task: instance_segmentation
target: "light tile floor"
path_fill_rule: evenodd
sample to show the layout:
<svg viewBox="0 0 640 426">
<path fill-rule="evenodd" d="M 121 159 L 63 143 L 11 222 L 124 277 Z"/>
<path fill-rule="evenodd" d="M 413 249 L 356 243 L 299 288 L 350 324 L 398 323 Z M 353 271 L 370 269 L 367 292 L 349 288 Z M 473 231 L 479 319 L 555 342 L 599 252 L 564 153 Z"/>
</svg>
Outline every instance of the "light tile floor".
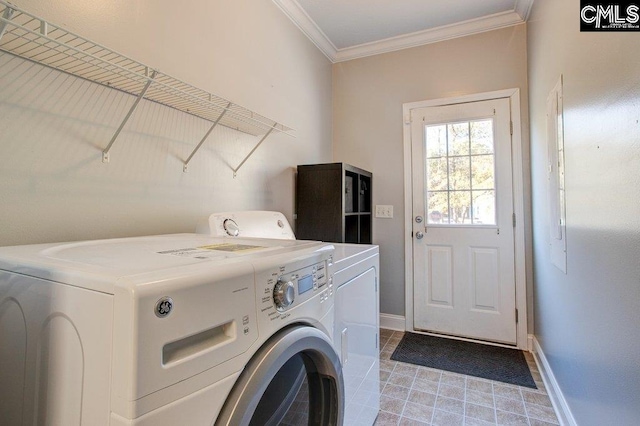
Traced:
<svg viewBox="0 0 640 426">
<path fill-rule="evenodd" d="M 461 426 L 508 425 L 541 426 L 558 425 L 558 421 L 532 355 L 525 351 L 525 356 L 538 389 L 532 389 L 414 365 L 390 360 L 391 355 L 403 336 L 403 332 L 381 329 L 380 338 L 380 369 L 381 391 L 380 412 L 375 426 L 399 425 L 403 426 L 426 425 Z"/>
</svg>

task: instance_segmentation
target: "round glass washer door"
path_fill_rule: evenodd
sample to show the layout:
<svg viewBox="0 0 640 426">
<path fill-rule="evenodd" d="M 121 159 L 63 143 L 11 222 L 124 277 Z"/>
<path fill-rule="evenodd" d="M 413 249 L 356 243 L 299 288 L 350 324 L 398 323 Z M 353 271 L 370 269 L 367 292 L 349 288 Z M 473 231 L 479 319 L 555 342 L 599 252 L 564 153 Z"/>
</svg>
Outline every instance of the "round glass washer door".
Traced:
<svg viewBox="0 0 640 426">
<path fill-rule="evenodd" d="M 326 335 L 313 327 L 297 325 L 283 330 L 271 337 L 246 366 L 227 399 L 215 423 L 216 426 L 227 426 L 315 425 L 319 426 L 342 425 L 344 413 L 344 385 L 339 358 Z"/>
</svg>

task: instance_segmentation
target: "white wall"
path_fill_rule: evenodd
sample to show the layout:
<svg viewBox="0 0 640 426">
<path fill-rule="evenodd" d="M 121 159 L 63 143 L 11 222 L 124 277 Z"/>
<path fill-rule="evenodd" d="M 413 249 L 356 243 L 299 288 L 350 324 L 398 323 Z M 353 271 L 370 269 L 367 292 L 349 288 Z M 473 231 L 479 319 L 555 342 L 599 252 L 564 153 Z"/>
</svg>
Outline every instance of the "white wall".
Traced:
<svg viewBox="0 0 640 426">
<path fill-rule="evenodd" d="M 14 0 L 15 5 L 189 83 L 229 99 L 294 128 L 297 139 L 282 135 L 270 136 L 242 168 L 234 180 L 232 171 L 259 140 L 224 128 L 216 130 L 190 164 L 188 173 L 182 173 L 182 164 L 209 127 L 209 123 L 165 107 L 143 101 L 111 151 L 111 163 L 103 164 L 100 156 L 133 101 L 133 97 L 0 53 L 0 245 L 193 231 L 197 220 L 211 212 L 238 209 L 280 209 L 292 220 L 295 165 L 331 161 L 331 64 L 270 0 L 227 0 L 223 1 L 115 0 Z"/>
<path fill-rule="evenodd" d="M 403 121 L 402 112 L 403 103 L 486 92 L 520 87 L 525 180 L 525 211 L 530 211 L 528 153 L 528 127 L 526 63 L 526 26 L 521 25 L 399 51 L 335 64 L 333 68 L 333 112 L 334 122 L 333 141 L 334 161 L 343 161 L 373 172 L 373 203 L 394 205 L 394 219 L 373 219 L 373 242 L 380 245 L 381 257 L 381 312 L 403 316 L 405 310 L 404 241 Z M 527 248 L 531 247 L 529 217 L 526 217 Z"/>
<path fill-rule="evenodd" d="M 640 417 L 640 343 L 639 336 L 640 314 L 640 116 L 640 39 L 637 33 L 579 33 L 579 1 L 535 0 L 528 27 L 529 77 L 535 259 L 535 333 L 577 423 L 582 426 L 638 424 Z M 564 79 L 564 121 L 567 258 L 567 275 L 550 263 L 549 245 L 546 158 L 546 98 L 561 74 Z"/>
</svg>

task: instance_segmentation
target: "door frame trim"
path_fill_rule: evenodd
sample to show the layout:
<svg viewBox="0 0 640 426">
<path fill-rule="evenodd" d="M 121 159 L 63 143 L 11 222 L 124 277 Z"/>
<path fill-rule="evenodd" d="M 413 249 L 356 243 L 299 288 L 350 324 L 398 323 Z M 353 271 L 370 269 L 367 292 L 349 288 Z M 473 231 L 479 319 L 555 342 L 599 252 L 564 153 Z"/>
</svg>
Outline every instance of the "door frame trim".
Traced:
<svg viewBox="0 0 640 426">
<path fill-rule="evenodd" d="M 413 273 L 413 249 L 412 245 L 413 213 L 412 180 L 413 173 L 411 158 L 411 113 L 413 109 L 506 98 L 510 100 L 511 121 L 513 122 L 512 147 L 513 188 L 514 212 L 517 218 L 514 230 L 515 258 L 515 276 L 516 306 L 518 312 L 517 335 L 516 340 L 518 349 L 527 350 L 528 329 L 526 268 L 525 264 L 524 187 L 524 174 L 523 161 L 520 92 L 518 88 L 509 89 L 454 97 L 412 102 L 403 104 L 403 138 L 404 160 L 404 226 L 405 236 L 404 241 L 405 263 L 405 330 L 414 332 Z"/>
</svg>

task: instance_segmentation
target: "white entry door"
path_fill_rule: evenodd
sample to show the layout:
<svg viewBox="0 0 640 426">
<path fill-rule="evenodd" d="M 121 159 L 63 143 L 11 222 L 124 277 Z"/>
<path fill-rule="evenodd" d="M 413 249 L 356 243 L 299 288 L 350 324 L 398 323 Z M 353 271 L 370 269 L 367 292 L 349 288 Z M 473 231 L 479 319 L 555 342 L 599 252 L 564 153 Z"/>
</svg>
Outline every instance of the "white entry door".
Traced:
<svg viewBox="0 0 640 426">
<path fill-rule="evenodd" d="M 516 315 L 513 198 L 510 103 L 508 98 L 413 109 L 411 115 L 413 225 L 414 329 L 510 344 L 516 344 Z"/>
</svg>

